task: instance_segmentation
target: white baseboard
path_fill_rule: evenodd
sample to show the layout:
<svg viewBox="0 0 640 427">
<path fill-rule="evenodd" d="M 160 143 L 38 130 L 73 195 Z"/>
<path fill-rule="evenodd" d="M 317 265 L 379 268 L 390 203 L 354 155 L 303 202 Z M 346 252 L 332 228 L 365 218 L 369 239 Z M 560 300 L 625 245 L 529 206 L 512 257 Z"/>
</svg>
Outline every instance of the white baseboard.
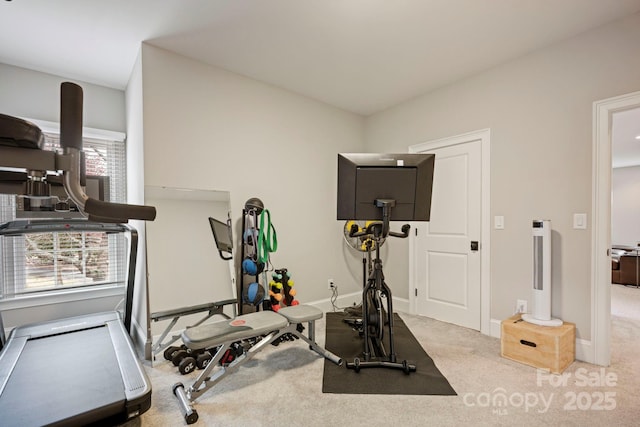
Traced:
<svg viewBox="0 0 640 427">
<path fill-rule="evenodd" d="M 594 363 L 592 344 L 591 340 L 587 340 L 576 338 L 575 351 L 575 360 L 581 361 L 589 363 Z M 490 336 L 500 339 L 501 335 L 501 320 L 491 319 L 491 331 Z"/>
<path fill-rule="evenodd" d="M 410 313 L 410 303 L 408 299 L 393 297 L 393 306 L 394 312 L 409 313 Z"/>
<path fill-rule="evenodd" d="M 360 304 L 362 297 L 361 292 L 356 292 L 339 296 L 335 302 L 336 310 L 340 310 L 355 305 Z M 314 306 L 320 309 L 324 312 L 331 312 L 335 310 L 331 303 L 331 298 L 323 299 L 304 303 L 306 304 Z"/>
<path fill-rule="evenodd" d="M 145 360 L 151 360 L 151 342 L 148 341 L 147 336 L 145 329 L 138 322 L 136 318 L 132 317 L 132 341 L 138 355 Z"/>
<path fill-rule="evenodd" d="M 335 303 L 336 307 L 336 310 L 341 310 L 347 307 L 360 304 L 362 299 L 362 293 L 358 292 L 347 294 L 338 297 Z M 409 313 L 409 301 L 408 299 L 393 297 L 393 308 L 394 312 Z M 318 301 L 307 302 L 306 304 L 314 306 L 325 312 L 330 312 L 335 311 L 330 299 L 316 300 Z"/>
<path fill-rule="evenodd" d="M 596 364 L 593 356 L 592 341 L 588 340 L 580 339 L 576 339 L 576 360 L 583 361 L 589 363 Z"/>
<path fill-rule="evenodd" d="M 501 335 L 501 320 L 491 319 L 490 322 L 490 337 L 494 337 L 499 339 Z"/>
</svg>

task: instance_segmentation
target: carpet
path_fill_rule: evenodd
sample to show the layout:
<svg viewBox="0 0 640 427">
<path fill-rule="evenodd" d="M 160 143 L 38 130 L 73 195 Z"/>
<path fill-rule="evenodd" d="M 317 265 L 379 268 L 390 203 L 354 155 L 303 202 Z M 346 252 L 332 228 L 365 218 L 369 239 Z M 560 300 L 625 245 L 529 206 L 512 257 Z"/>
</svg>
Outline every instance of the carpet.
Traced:
<svg viewBox="0 0 640 427">
<path fill-rule="evenodd" d="M 344 365 L 339 367 L 326 359 L 324 363 L 323 386 L 322 393 L 353 394 L 388 394 L 411 395 L 457 395 L 447 380 L 438 369 L 399 316 L 394 313 L 394 343 L 398 362 L 405 360 L 417 366 L 417 371 L 407 375 L 401 370 L 382 368 L 370 368 L 362 369 L 357 373 L 352 369 L 346 369 L 346 362 L 353 362 L 354 357 L 362 358 L 363 344 L 362 337 L 342 320 L 347 316 L 343 313 L 326 313 L 326 333 L 325 348 L 344 359 Z"/>
</svg>

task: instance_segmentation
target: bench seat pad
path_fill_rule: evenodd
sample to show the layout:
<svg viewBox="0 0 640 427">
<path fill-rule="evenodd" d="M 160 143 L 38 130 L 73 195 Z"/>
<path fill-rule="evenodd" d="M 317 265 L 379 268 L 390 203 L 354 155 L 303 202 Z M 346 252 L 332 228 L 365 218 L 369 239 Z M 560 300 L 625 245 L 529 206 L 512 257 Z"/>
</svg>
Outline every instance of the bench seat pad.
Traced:
<svg viewBox="0 0 640 427">
<path fill-rule="evenodd" d="M 294 324 L 317 320 L 322 318 L 323 314 L 322 310 L 312 306 L 308 305 L 295 305 L 281 308 L 278 313 L 287 318 L 290 323 L 296 323 Z"/>
<path fill-rule="evenodd" d="M 231 320 L 224 320 L 187 329 L 182 333 L 182 341 L 188 347 L 195 350 L 214 347 L 226 342 L 242 340 L 266 334 L 273 331 L 282 329 L 288 327 L 288 321 L 285 317 L 271 311 L 260 311 L 239 316 Z"/>
</svg>

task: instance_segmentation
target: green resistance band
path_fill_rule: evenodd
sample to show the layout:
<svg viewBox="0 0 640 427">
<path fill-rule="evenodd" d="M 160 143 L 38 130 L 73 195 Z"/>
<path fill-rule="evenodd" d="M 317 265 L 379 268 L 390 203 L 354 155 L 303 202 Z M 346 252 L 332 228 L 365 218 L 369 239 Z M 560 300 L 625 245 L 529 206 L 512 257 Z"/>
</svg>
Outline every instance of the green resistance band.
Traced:
<svg viewBox="0 0 640 427">
<path fill-rule="evenodd" d="M 258 240 L 257 251 L 257 261 L 266 264 L 269 258 L 269 253 L 277 251 L 277 237 L 275 229 L 271 223 L 270 212 L 266 209 L 264 209 L 260 215 L 260 223 Z M 265 217 L 266 219 L 266 225 L 265 222 Z"/>
</svg>

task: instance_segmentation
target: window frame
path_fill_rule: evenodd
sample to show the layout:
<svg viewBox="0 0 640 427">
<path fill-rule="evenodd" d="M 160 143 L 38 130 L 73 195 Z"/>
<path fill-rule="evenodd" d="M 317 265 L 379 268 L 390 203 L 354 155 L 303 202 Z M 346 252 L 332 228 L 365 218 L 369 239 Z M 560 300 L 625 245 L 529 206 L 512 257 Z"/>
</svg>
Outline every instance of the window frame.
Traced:
<svg viewBox="0 0 640 427">
<path fill-rule="evenodd" d="M 0 299 L 0 311 L 17 309 L 93 299 L 123 296 L 126 291 L 127 278 L 124 285 L 120 284 L 98 284 L 94 286 L 89 286 L 66 288 L 59 288 L 44 292 L 26 293 L 22 294 L 6 299 Z M 126 134 L 122 132 L 83 127 L 83 139 L 105 140 L 125 143 Z M 40 128 L 43 133 L 60 134 L 60 127 L 59 123 L 23 117 L 21 118 L 35 124 Z M 125 265 L 121 267 L 127 271 L 128 267 L 126 264 L 127 256 L 125 253 Z M 125 160 L 126 158 L 126 144 L 125 146 Z M 124 192 L 126 193 L 126 179 Z"/>
</svg>

